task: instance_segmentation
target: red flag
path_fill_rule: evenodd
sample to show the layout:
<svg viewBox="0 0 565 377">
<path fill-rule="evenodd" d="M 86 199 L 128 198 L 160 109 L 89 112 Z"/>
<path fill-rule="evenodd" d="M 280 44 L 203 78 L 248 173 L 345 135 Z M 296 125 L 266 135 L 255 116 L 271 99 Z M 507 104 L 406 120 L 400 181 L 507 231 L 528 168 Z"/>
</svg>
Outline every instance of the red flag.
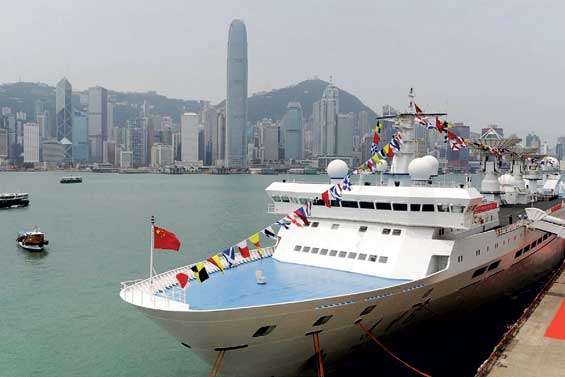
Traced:
<svg viewBox="0 0 565 377">
<path fill-rule="evenodd" d="M 373 137 L 373 141 L 372 141 L 374 144 L 378 144 L 380 142 L 380 138 L 379 134 L 375 131 Z"/>
<path fill-rule="evenodd" d="M 174 233 L 167 230 L 163 228 L 157 227 L 159 226 L 154 226 L 154 248 L 159 249 L 171 250 L 178 251 L 181 244 L 179 240 Z"/>
<path fill-rule="evenodd" d="M 176 276 L 177 281 L 178 281 L 181 288 L 183 288 L 187 285 L 188 281 L 188 275 L 187 275 L 183 273 L 178 273 Z"/>
<path fill-rule="evenodd" d="M 250 256 L 249 248 L 248 248 L 246 239 L 237 244 L 237 246 L 239 249 L 240 253 L 243 258 L 249 258 Z"/>
<path fill-rule="evenodd" d="M 324 201 L 324 205 L 329 208 L 331 208 L 331 203 L 329 193 L 330 192 L 326 191 L 322 194 L 322 200 Z"/>
<path fill-rule="evenodd" d="M 414 104 L 415 108 L 416 114 L 421 114 L 422 112 L 422 111 L 418 106 L 417 104 Z"/>
</svg>

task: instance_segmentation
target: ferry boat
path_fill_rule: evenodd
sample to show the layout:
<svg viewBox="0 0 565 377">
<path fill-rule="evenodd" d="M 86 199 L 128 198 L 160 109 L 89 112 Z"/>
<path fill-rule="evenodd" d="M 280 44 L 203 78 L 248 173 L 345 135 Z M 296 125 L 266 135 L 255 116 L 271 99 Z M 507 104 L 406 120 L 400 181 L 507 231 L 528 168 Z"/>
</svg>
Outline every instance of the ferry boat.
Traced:
<svg viewBox="0 0 565 377">
<path fill-rule="evenodd" d="M 82 183 L 82 177 L 78 176 L 69 176 L 67 177 L 63 177 L 60 179 L 60 183 L 64 184 L 81 183 Z"/>
<path fill-rule="evenodd" d="M 27 207 L 30 202 L 28 193 L 0 193 L 0 208 L 14 208 Z"/>
<path fill-rule="evenodd" d="M 467 180 L 464 184 L 442 185 L 433 182 L 439 165 L 434 157 L 417 158 L 414 137 L 415 113 L 397 115 L 397 126 L 403 130 L 404 145 L 392 161 L 388 184 L 378 185 L 363 177 L 328 208 L 320 195 L 348 175 L 348 167 L 343 161 L 334 160 L 327 167 L 329 182 L 325 184 L 274 182 L 265 189 L 270 199 L 269 212 L 284 215 L 292 212 L 298 205 L 312 203 L 308 226 L 281 227 L 277 233 L 277 241 L 273 246 L 254 250 L 247 259 L 237 254 L 233 265 L 224 264 L 222 275 L 216 266 L 204 261 L 211 278 L 200 285 L 188 265 L 152 277 L 122 283 L 120 297 L 160 325 L 186 347 L 212 365 L 216 374 L 221 361 L 223 376 L 300 376 L 305 367 L 319 356 L 326 363 L 348 354 L 355 347 L 370 340 L 361 326 L 377 337 L 393 337 L 408 326 L 423 326 L 436 315 L 444 315 L 485 303 L 502 295 L 518 291 L 524 286 L 543 277 L 563 262 L 565 255 L 565 209 L 559 200 L 501 206 L 501 190 L 494 170 L 485 175 L 490 192 L 485 196 Z M 181 289 L 174 277 L 180 272 L 187 274 L 193 283 L 187 288 Z M 261 285 L 256 279 L 258 269 L 263 280 Z"/>
<path fill-rule="evenodd" d="M 49 244 L 49 241 L 45 239 L 45 234 L 36 228 L 34 230 L 28 231 L 24 231 L 19 233 L 16 241 L 19 246 L 24 249 L 30 251 L 43 251 L 45 246 Z"/>
</svg>

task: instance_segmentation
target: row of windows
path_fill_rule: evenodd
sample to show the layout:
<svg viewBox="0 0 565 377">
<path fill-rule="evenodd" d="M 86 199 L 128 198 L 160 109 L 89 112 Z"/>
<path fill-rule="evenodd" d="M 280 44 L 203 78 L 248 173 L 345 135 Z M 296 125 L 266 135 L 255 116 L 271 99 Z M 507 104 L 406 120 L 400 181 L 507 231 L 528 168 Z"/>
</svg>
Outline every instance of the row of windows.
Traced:
<svg viewBox="0 0 565 377">
<path fill-rule="evenodd" d="M 472 278 L 478 277 L 487 271 L 490 271 L 497 268 L 500 264 L 500 260 L 498 260 L 494 262 L 487 266 L 484 266 L 478 269 L 473 273 Z"/>
<path fill-rule="evenodd" d="M 402 232 L 401 229 L 397 229 L 383 228 L 382 230 L 382 234 L 387 235 L 391 234 L 397 236 L 401 235 Z M 309 227 L 315 228 L 319 227 L 319 222 L 314 221 L 310 223 Z M 360 226 L 358 229 L 359 232 L 367 232 L 368 228 L 368 226 Z M 331 229 L 334 230 L 339 229 L 340 225 L 335 223 L 331 225 Z"/>
<path fill-rule="evenodd" d="M 369 201 L 333 200 L 331 202 L 332 207 L 354 208 L 369 209 L 402 211 L 421 212 L 442 212 L 463 213 L 465 209 L 465 206 L 459 205 L 437 204 L 420 204 L 414 203 L 410 204 L 404 203 L 376 202 Z M 274 202 L 291 203 L 302 204 L 306 204 L 311 200 L 304 198 L 298 198 L 274 195 L 272 198 Z M 326 205 L 322 199 L 315 199 L 312 205 L 321 206 Z"/>
<path fill-rule="evenodd" d="M 534 248 L 540 244 L 549 237 L 549 233 L 545 233 L 543 236 L 532 242 L 532 243 L 517 251 L 514 258 L 517 258 L 525 254 L 529 251 L 533 250 Z"/>
<path fill-rule="evenodd" d="M 385 256 L 380 256 L 363 253 L 350 252 L 344 251 L 332 250 L 325 248 L 321 248 L 306 246 L 297 245 L 294 247 L 294 251 L 315 254 L 324 255 L 328 255 L 331 257 L 336 257 L 342 258 L 362 260 L 363 261 L 367 260 L 371 262 L 387 263 L 389 257 Z"/>
</svg>

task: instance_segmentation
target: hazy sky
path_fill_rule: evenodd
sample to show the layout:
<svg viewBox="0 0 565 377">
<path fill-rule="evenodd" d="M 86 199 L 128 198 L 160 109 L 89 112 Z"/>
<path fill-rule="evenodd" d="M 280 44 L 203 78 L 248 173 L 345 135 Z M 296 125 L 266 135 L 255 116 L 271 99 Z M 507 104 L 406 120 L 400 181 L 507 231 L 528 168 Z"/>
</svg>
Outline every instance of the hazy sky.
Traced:
<svg viewBox="0 0 565 377">
<path fill-rule="evenodd" d="M 401 109 L 407 105 L 407 89 L 414 86 L 417 101 L 425 110 L 448 111 L 450 120 L 466 122 L 476 129 L 492 122 L 523 135 L 532 129 L 546 139 L 565 134 L 563 89 L 565 81 L 565 1 L 489 1 L 315 0 L 256 1 L 120 0 L 0 0 L 3 15 L 0 20 L 0 82 L 39 81 L 53 85 L 65 74 L 76 90 L 98 85 L 121 91 L 155 90 L 164 95 L 187 99 L 209 99 L 216 103 L 225 97 L 227 31 L 232 18 L 242 18 L 247 25 L 249 56 L 249 93 L 290 85 L 315 76 L 328 80 L 331 74 L 338 86 L 358 96 L 378 113 L 384 103 Z"/>
</svg>

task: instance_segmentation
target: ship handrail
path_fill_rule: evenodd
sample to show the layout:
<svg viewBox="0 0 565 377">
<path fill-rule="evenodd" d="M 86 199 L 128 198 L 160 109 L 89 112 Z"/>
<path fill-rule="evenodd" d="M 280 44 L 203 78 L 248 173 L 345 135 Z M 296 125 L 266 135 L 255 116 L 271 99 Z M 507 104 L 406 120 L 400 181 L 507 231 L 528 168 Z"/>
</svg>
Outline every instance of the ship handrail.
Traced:
<svg viewBox="0 0 565 377">
<path fill-rule="evenodd" d="M 121 282 L 121 290 L 123 298 L 129 297 L 133 304 L 134 293 L 139 293 L 141 300 L 139 301 L 142 306 L 144 305 L 144 293 L 153 298 L 152 303 L 154 307 L 157 305 L 154 297 L 158 296 L 161 300 L 165 300 L 165 306 L 170 307 L 173 300 L 176 304 L 180 301 L 174 297 L 174 293 L 168 294 L 168 288 L 178 285 L 176 278 L 176 274 L 183 272 L 187 274 L 189 282 L 197 279 L 191 268 L 199 263 L 204 263 L 209 274 L 217 273 L 220 269 L 205 260 L 196 262 L 157 274 L 150 278 L 136 279 Z M 236 255 L 235 263 L 231 265 L 223 264 L 225 269 L 229 269 L 244 263 L 247 263 L 265 258 L 272 257 L 276 247 L 271 246 L 260 248 L 250 250 L 250 258 L 243 258 L 240 254 Z M 147 303 L 152 301 L 148 298 Z M 185 305 L 186 303 L 181 301 Z"/>
</svg>

